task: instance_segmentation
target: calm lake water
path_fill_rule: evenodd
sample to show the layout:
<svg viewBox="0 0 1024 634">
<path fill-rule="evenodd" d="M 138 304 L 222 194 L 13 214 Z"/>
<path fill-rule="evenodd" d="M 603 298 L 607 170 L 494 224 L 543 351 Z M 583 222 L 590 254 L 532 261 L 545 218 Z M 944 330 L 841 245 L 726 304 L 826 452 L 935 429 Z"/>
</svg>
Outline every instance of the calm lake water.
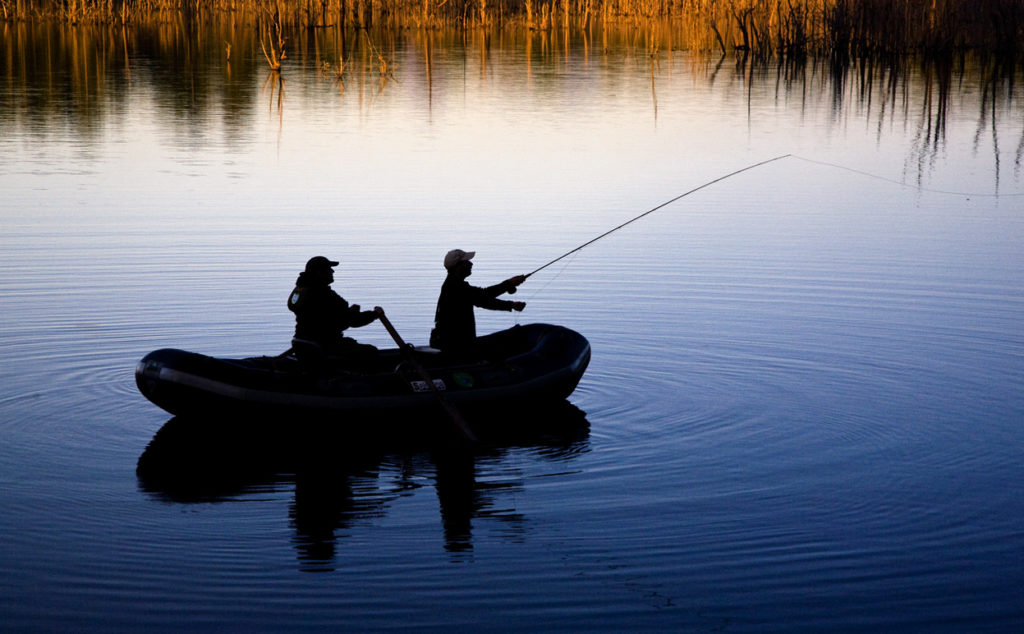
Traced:
<svg viewBox="0 0 1024 634">
<path fill-rule="evenodd" d="M 257 44 L 240 38 L 227 59 L 223 34 L 39 29 L 0 25 L 0 478 L 0 619 L 5 630 L 137 631 L 141 630 L 806 631 L 1018 631 L 1024 627 L 1024 77 L 970 59 L 947 68 L 910 60 L 905 67 L 759 66 L 664 47 L 653 60 L 624 39 L 418 34 L 376 42 L 394 76 L 382 79 L 364 41 L 348 41 L 343 85 L 324 69 L 338 61 L 338 43 L 298 41 L 280 78 L 267 75 Z M 136 392 L 135 362 L 155 347 L 177 347 L 221 356 L 273 355 L 287 348 L 293 323 L 284 301 L 306 258 L 320 253 L 340 260 L 335 288 L 353 303 L 383 306 L 407 341 L 426 343 L 447 249 L 477 250 L 475 283 L 487 284 L 530 271 L 648 209 L 737 169 L 788 154 L 681 199 L 534 275 L 520 290 L 523 314 L 477 312 L 481 332 L 529 322 L 561 323 L 589 337 L 594 359 L 580 386 L 544 433 L 514 435 L 480 456 L 455 456 L 406 442 L 364 447 L 295 418 L 250 431 L 242 420 L 173 420 Z M 140 456 L 157 450 L 195 476 L 148 481 L 135 476 Z M 388 334 L 376 323 L 353 333 L 363 342 L 388 347 Z"/>
</svg>

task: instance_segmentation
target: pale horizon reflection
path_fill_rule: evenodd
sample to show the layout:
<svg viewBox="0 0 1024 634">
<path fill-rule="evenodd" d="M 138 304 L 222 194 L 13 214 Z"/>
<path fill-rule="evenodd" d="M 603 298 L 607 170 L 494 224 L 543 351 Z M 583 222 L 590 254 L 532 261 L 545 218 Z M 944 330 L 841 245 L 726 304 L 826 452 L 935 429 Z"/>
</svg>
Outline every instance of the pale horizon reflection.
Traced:
<svg viewBox="0 0 1024 634">
<path fill-rule="evenodd" d="M 472 154 L 475 150 L 529 144 L 554 164 L 578 171 L 602 168 L 586 161 L 596 152 L 610 150 L 649 156 L 651 140 L 675 137 L 684 142 L 683 155 L 696 145 L 715 153 L 770 142 L 777 150 L 835 162 L 924 188 L 965 192 L 962 177 L 990 173 L 987 194 L 1020 193 L 1024 133 L 1018 117 L 1023 82 L 1020 70 L 966 54 L 954 64 L 909 58 L 896 62 L 853 61 L 842 65 L 814 59 L 775 63 L 678 50 L 641 51 L 623 37 L 596 44 L 585 37 L 559 39 L 551 34 L 503 34 L 499 38 L 471 30 L 464 39 L 447 32 L 414 33 L 407 37 L 345 39 L 329 31 L 299 44 L 279 73 L 267 69 L 253 43 L 236 32 L 236 44 L 226 54 L 216 31 L 196 40 L 170 29 L 149 33 L 92 27 L 53 29 L 36 25 L 6 25 L 8 50 L 1 63 L 9 87 L 0 96 L 4 171 L 31 188 L 33 180 L 63 175 L 65 151 L 72 151 L 74 169 L 103 178 L 105 172 L 142 161 L 151 173 L 180 177 L 218 177 L 264 184 L 283 154 L 323 152 L 342 143 L 358 163 L 375 165 L 357 180 L 381 178 L 381 169 L 405 179 L 437 180 L 425 154 Z M 874 152 L 863 146 L 830 157 L 811 150 L 822 134 L 837 141 L 850 134 L 874 136 Z M 582 128 L 600 129 L 602 147 L 588 148 L 586 138 L 562 139 L 553 124 L 570 117 Z M 807 133 L 773 141 L 763 138 L 781 117 Z M 336 160 L 310 165 L 306 177 L 313 182 L 331 178 Z M 352 145 L 347 131 L 354 125 L 374 130 L 372 143 Z M 513 172 L 497 151 L 490 156 L 501 173 Z"/>
</svg>

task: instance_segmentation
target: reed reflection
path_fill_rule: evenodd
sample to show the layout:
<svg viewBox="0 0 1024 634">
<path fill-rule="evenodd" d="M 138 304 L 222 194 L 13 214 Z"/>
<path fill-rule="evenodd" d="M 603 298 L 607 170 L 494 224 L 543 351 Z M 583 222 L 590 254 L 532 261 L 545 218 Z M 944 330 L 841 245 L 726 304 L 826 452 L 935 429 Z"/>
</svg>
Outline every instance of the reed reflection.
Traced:
<svg viewBox="0 0 1024 634">
<path fill-rule="evenodd" d="M 369 108 L 391 82 L 423 87 L 423 107 L 429 109 L 439 94 L 464 92 L 467 80 L 511 92 L 521 91 L 524 73 L 531 92 L 564 99 L 566 78 L 579 82 L 579 76 L 563 72 L 572 64 L 583 64 L 587 81 L 617 85 L 623 75 L 642 70 L 648 77 L 654 119 L 680 74 L 673 65 L 685 64 L 684 74 L 718 87 L 742 81 L 750 113 L 757 104 L 785 101 L 811 111 L 825 100 L 834 117 L 823 124 L 837 126 L 845 119 L 860 117 L 881 137 L 893 130 L 915 130 L 906 158 L 907 170 L 920 182 L 948 144 L 949 118 L 976 120 L 973 143 L 977 153 L 992 152 L 997 164 L 996 183 L 1004 176 L 1000 150 L 1015 146 L 1014 170 L 1019 170 L 1024 138 L 1017 121 L 1024 75 L 1016 56 L 958 49 L 911 55 L 881 54 L 812 56 L 798 53 L 771 60 L 740 47 L 738 55 L 680 50 L 688 41 L 674 29 L 653 22 L 646 30 L 605 23 L 583 29 L 551 28 L 549 15 L 535 29 L 497 31 L 445 29 L 405 32 L 384 29 L 352 31 L 337 26 L 283 31 L 272 38 L 288 51 L 275 68 L 260 31 L 242 28 L 233 20 L 200 22 L 181 19 L 154 24 L 68 26 L 27 22 L 4 23 L 0 67 L 8 88 L 0 93 L 0 119 L 7 135 L 30 136 L 66 130 L 86 144 L 97 141 L 103 130 L 115 126 L 141 102 L 156 109 L 160 123 L 202 145 L 205 127 L 221 121 L 228 146 L 247 144 L 267 98 L 280 128 L 284 127 L 285 76 L 293 87 L 324 81 L 336 82 L 340 98 L 345 98 L 347 84 L 357 84 L 359 109 Z M 520 66 L 521 73 L 490 73 L 496 64 Z M 589 43 L 600 28 L 598 47 Z"/>
<path fill-rule="evenodd" d="M 446 551 L 457 557 L 472 552 L 474 523 L 483 520 L 502 522 L 511 535 L 521 534 L 528 518 L 501 502 L 505 494 L 526 489 L 523 474 L 503 467 L 513 451 L 528 450 L 545 461 L 567 464 L 589 448 L 589 425 L 583 412 L 566 401 L 558 406 L 514 418 L 492 417 L 473 421 L 483 444 L 475 451 L 462 450 L 437 442 L 429 432 L 434 422 L 428 419 L 398 421 L 409 431 L 384 440 L 390 422 L 373 417 L 350 422 L 349 428 L 362 426 L 382 432 L 356 434 L 340 430 L 336 424 L 312 421 L 257 421 L 222 418 L 210 419 L 172 418 L 156 434 L 138 460 L 137 473 L 140 488 L 155 498 L 177 504 L 214 503 L 238 499 L 258 491 L 294 489 L 294 496 L 288 510 L 299 567 L 307 572 L 333 570 L 340 541 L 360 530 L 372 530 L 370 524 L 425 486 L 435 487 Z M 492 475 L 500 468 L 501 478 Z"/>
<path fill-rule="evenodd" d="M 281 73 L 277 70 L 270 70 L 263 85 L 263 93 L 269 96 L 269 115 L 275 113 L 275 104 L 278 117 L 278 141 L 279 145 L 284 123 L 284 114 L 285 80 Z"/>
</svg>

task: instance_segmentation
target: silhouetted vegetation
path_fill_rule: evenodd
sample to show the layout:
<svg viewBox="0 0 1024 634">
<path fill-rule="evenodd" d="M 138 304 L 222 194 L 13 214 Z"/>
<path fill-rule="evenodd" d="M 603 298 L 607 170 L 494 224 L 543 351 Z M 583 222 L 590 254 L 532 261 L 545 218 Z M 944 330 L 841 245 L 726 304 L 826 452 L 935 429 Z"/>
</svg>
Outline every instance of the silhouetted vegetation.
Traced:
<svg viewBox="0 0 1024 634">
<path fill-rule="evenodd" d="M 56 20 L 68 23 L 111 23 L 124 24 L 223 19 L 258 28 L 269 65 L 277 66 L 285 55 L 287 30 L 336 27 L 346 29 L 392 28 L 396 29 L 475 28 L 523 28 L 537 31 L 587 29 L 606 24 L 629 24 L 648 29 L 654 22 L 689 34 L 684 47 L 696 50 L 740 50 L 759 57 L 823 54 L 862 57 L 910 53 L 942 54 L 961 49 L 974 49 L 1003 55 L 1018 56 L 1024 33 L 1024 3 L 1019 0 L 0 0 L 0 17 L 7 21 Z"/>
</svg>

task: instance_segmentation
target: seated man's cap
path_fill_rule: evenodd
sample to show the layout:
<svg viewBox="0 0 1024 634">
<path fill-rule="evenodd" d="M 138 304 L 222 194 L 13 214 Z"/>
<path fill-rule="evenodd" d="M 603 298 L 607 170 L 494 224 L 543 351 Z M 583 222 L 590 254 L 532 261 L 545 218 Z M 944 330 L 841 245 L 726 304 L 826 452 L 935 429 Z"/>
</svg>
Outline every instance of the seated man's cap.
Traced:
<svg viewBox="0 0 1024 634">
<path fill-rule="evenodd" d="M 324 256 L 315 256 L 307 261 L 305 268 L 305 272 L 313 272 L 336 266 L 340 263 L 339 262 L 330 260 Z"/>
<path fill-rule="evenodd" d="M 475 252 L 467 252 L 460 249 L 454 249 L 447 253 L 444 259 L 444 266 L 446 269 L 450 269 L 461 262 L 470 260 L 475 256 Z"/>
</svg>

